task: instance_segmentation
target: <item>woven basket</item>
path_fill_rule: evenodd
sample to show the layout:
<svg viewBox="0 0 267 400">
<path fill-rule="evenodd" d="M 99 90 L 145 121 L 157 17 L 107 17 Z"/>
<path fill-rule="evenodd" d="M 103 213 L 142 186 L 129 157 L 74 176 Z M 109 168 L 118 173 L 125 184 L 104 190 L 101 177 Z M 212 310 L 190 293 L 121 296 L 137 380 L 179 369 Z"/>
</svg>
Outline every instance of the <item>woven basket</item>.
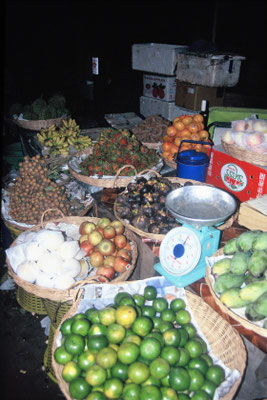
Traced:
<svg viewBox="0 0 267 400">
<path fill-rule="evenodd" d="M 59 323 L 72 304 L 72 300 L 75 296 L 81 286 L 85 284 L 96 283 L 98 280 L 98 276 L 90 277 L 82 281 L 78 281 L 68 289 L 64 290 L 46 288 L 27 282 L 14 273 L 11 267 L 8 259 L 7 258 L 8 271 L 9 275 L 13 278 L 16 284 L 25 291 L 41 299 L 43 305 L 50 319 L 52 324 L 56 327 Z M 126 229 L 125 234 L 132 243 L 133 245 L 131 267 L 126 271 L 118 275 L 112 282 L 117 283 L 127 280 L 134 270 L 138 254 L 134 234 L 130 231 Z M 100 218 L 92 217 L 63 217 L 52 221 L 54 222 L 62 222 L 72 224 L 79 225 L 84 221 L 90 221 L 96 224 Z M 37 231 L 44 227 L 45 223 L 42 223 L 29 230 L 33 231 Z M 16 240 L 10 245 L 12 246 L 16 245 Z"/>
<path fill-rule="evenodd" d="M 236 158 L 239 160 L 247 162 L 253 164 L 263 166 L 267 166 L 267 154 L 262 154 L 255 152 L 250 151 L 240 147 L 235 144 L 229 144 L 225 142 L 222 140 L 221 142 L 224 149 L 227 153 Z"/>
<path fill-rule="evenodd" d="M 135 175 L 138 175 L 135 167 L 131 165 L 125 165 L 119 169 L 114 177 L 104 178 L 95 178 L 88 176 L 86 176 L 76 172 L 73 168 L 72 169 L 69 162 L 68 167 L 71 174 L 78 180 L 86 184 L 98 187 L 107 188 L 115 188 L 126 187 L 130 182 L 133 178 L 133 176 L 119 176 L 122 171 L 126 168 L 134 169 Z M 88 148 L 78 153 L 77 152 L 77 156 L 87 155 L 91 155 L 93 151 L 93 148 Z M 150 148 L 155 149 L 158 147 L 154 144 L 150 143 L 143 144 Z"/>
<path fill-rule="evenodd" d="M 146 238 L 152 239 L 156 241 L 162 241 L 165 236 L 166 235 L 160 234 L 154 234 L 147 232 L 141 230 L 128 223 L 124 220 L 119 217 L 116 210 L 116 203 L 115 201 L 113 211 L 116 218 L 120 220 L 127 228 L 135 233 L 140 236 Z M 179 184 L 184 185 L 186 181 L 187 182 L 191 182 L 194 184 L 211 186 L 211 185 L 193 180 L 174 177 L 166 177 L 171 183 L 175 184 Z M 237 219 L 238 215 L 238 212 L 237 212 L 231 216 L 225 223 L 218 226 L 217 229 L 222 231 L 223 230 L 228 228 L 232 226 L 233 222 Z M 144 174 L 146 172 L 150 172 L 155 174 L 156 176 L 161 177 L 161 176 L 157 171 L 151 170 L 146 170 L 141 172 Z"/>
<path fill-rule="evenodd" d="M 222 311 L 224 314 L 229 315 L 232 319 L 236 321 L 245 328 L 265 338 L 267 338 L 267 330 L 254 324 L 244 317 L 244 318 L 240 316 L 223 304 L 220 300 L 213 288 L 213 281 L 209 266 L 206 269 L 206 273 L 205 280 L 208 286 L 212 296 L 215 302 L 219 307 Z M 214 256 L 219 256 L 224 254 L 223 249 L 223 247 L 216 252 L 215 251 Z"/>
<path fill-rule="evenodd" d="M 231 325 L 227 322 L 198 296 L 186 290 L 186 295 L 191 312 L 206 338 L 210 345 L 213 353 L 216 356 L 231 370 L 237 369 L 240 373 L 240 377 L 235 383 L 227 395 L 226 395 L 220 400 L 231 400 L 236 392 L 241 382 L 246 365 L 246 352 L 244 344 L 240 336 Z M 68 383 L 64 381 L 61 374 L 63 367 L 56 363 L 53 356 L 52 358 L 52 364 L 53 370 L 58 382 L 59 387 L 67 400 L 72 400 L 68 388 Z M 81 292 L 78 294 L 77 299 L 62 321 L 73 316 L 76 312 L 81 298 Z M 60 331 L 60 325 L 55 332 L 52 350 L 52 355 L 57 347 L 56 340 Z"/>
<path fill-rule="evenodd" d="M 25 310 L 29 312 L 38 314 L 43 315 L 47 315 L 47 312 L 45 307 L 41 298 L 38 297 L 33 294 L 28 292 L 21 287 L 17 285 L 16 295 L 16 299 L 19 305 Z"/>
<path fill-rule="evenodd" d="M 61 123 L 63 119 L 67 118 L 66 116 L 58 118 L 43 120 L 14 120 L 14 123 L 20 127 L 25 129 L 37 131 L 41 130 L 41 128 L 45 128 L 44 129 L 48 128 L 52 125 L 54 124 L 58 127 Z"/>
<path fill-rule="evenodd" d="M 56 328 L 52 325 L 51 324 L 49 330 L 48 341 L 47 346 L 44 354 L 43 363 L 45 370 L 45 371 L 49 377 L 53 382 L 58 383 L 57 379 L 54 372 L 52 365 L 52 359 L 53 355 L 52 350 L 54 338 L 56 330 Z"/>
</svg>

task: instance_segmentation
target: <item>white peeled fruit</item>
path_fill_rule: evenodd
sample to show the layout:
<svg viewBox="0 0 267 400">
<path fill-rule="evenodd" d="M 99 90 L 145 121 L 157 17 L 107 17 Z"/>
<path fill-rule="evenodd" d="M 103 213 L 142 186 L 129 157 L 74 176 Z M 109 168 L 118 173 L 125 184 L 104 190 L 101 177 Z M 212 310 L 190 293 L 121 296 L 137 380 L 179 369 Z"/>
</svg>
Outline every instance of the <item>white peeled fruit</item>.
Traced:
<svg viewBox="0 0 267 400">
<path fill-rule="evenodd" d="M 74 278 L 77 280 L 81 280 L 85 279 L 88 275 L 89 271 L 89 265 L 87 261 L 85 260 L 81 260 L 79 261 L 81 268 L 80 273 Z"/>
<path fill-rule="evenodd" d="M 45 287 L 48 288 L 54 288 L 54 278 L 47 274 L 47 273 L 40 271 L 39 270 L 35 284 L 39 286 Z"/>
<path fill-rule="evenodd" d="M 47 252 L 43 254 L 43 255 L 37 262 L 38 265 L 41 271 L 46 273 L 51 276 L 55 276 L 62 273 L 62 265 L 63 261 L 61 257 L 55 252 Z"/>
<path fill-rule="evenodd" d="M 64 241 L 64 237 L 62 233 L 63 232 L 45 229 L 41 229 L 37 234 L 34 240 L 41 245 L 41 246 L 50 251 L 53 251 L 60 247 L 60 246 Z"/>
<path fill-rule="evenodd" d="M 27 246 L 25 253 L 26 259 L 30 261 L 36 261 L 44 254 L 45 250 L 39 243 L 35 242 L 30 242 Z"/>
<path fill-rule="evenodd" d="M 75 279 L 70 276 L 66 275 L 62 275 L 58 276 L 53 279 L 54 283 L 54 288 L 63 290 L 66 289 L 67 289 L 75 283 Z"/>
<path fill-rule="evenodd" d="M 58 253 L 64 260 L 67 259 L 73 258 L 78 253 L 80 249 L 78 241 L 72 240 L 68 241 L 66 241 L 61 244 L 57 250 Z"/>
<path fill-rule="evenodd" d="M 81 269 L 81 265 L 79 261 L 75 259 L 71 258 L 73 259 L 64 260 L 62 264 L 62 274 L 67 275 L 73 278 L 74 278 L 80 273 Z"/>
<path fill-rule="evenodd" d="M 17 270 L 17 275 L 22 279 L 30 283 L 34 283 L 36 280 L 38 273 L 39 270 L 37 264 L 33 261 L 26 261 L 18 265 Z"/>
</svg>

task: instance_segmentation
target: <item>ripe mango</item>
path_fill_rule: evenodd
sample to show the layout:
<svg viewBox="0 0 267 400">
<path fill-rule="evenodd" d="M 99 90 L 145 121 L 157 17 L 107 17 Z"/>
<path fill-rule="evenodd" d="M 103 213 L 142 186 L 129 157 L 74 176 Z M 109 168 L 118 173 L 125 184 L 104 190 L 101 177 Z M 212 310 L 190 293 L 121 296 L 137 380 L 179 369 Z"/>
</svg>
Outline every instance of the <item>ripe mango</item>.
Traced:
<svg viewBox="0 0 267 400">
<path fill-rule="evenodd" d="M 225 258 L 219 260 L 215 262 L 212 268 L 212 273 L 216 275 L 221 275 L 229 271 L 230 265 L 230 258 L 225 257 Z"/>
<path fill-rule="evenodd" d="M 267 280 L 261 280 L 263 281 L 259 281 L 251 283 L 247 285 L 240 289 L 240 297 L 245 301 L 251 302 L 255 302 L 263 293 L 267 291 Z"/>
<path fill-rule="evenodd" d="M 240 289 L 238 288 L 232 288 L 228 289 L 221 294 L 220 299 L 223 304 L 230 308 L 241 308 L 246 306 L 250 303 L 248 301 L 241 299 L 240 294 Z"/>
</svg>

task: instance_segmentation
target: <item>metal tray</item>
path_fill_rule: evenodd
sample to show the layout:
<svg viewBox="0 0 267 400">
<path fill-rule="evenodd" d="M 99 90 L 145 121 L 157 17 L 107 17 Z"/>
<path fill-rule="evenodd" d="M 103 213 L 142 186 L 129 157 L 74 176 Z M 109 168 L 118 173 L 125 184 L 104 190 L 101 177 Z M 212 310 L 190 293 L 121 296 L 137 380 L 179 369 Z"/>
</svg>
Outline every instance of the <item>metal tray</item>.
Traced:
<svg viewBox="0 0 267 400">
<path fill-rule="evenodd" d="M 236 199 L 229 193 L 221 189 L 212 186 L 196 185 L 186 186 L 173 190 L 166 196 L 165 203 L 166 207 L 169 211 L 180 222 L 190 224 L 194 226 L 216 226 L 228 219 L 236 211 L 237 205 Z"/>
</svg>

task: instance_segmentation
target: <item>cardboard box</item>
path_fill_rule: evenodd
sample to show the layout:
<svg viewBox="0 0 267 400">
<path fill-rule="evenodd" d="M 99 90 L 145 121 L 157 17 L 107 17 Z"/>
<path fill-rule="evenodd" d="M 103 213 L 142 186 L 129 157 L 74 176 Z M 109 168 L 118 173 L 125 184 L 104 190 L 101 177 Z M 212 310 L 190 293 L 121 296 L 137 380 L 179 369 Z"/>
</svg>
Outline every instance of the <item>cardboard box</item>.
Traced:
<svg viewBox="0 0 267 400">
<path fill-rule="evenodd" d="M 212 87 L 234 87 L 238 82 L 240 73 L 241 63 L 246 58 L 242 56 L 226 54 L 200 54 L 185 52 L 183 53 L 177 54 L 177 65 L 176 76 L 178 80 L 194 84 Z"/>
<path fill-rule="evenodd" d="M 169 102 L 143 96 L 140 96 L 140 114 L 146 118 L 153 115 L 159 115 L 168 120 L 173 121 L 175 117 L 183 115 L 189 115 L 196 114 L 197 112 L 180 107 L 177 107 L 174 102 Z"/>
<path fill-rule="evenodd" d="M 267 231 L 267 195 L 263 195 L 255 199 L 252 199 L 246 202 L 241 203 L 239 210 L 238 219 L 238 223 L 243 226 L 251 230 L 256 230 Z"/>
<path fill-rule="evenodd" d="M 224 94 L 225 88 L 217 88 L 207 87 L 199 85 L 196 85 L 184 82 L 181 82 L 177 80 L 176 85 L 176 95 L 175 102 L 176 106 L 198 111 L 202 110 L 201 109 L 201 104 L 202 100 L 207 100 L 209 107 L 216 106 L 223 106 L 224 100 Z"/>
<path fill-rule="evenodd" d="M 132 69 L 137 70 L 166 75 L 175 75 L 177 60 L 177 55 L 179 52 L 183 52 L 187 50 L 189 46 L 168 44 L 152 43 L 143 43 L 139 44 L 132 44 Z"/>
<path fill-rule="evenodd" d="M 154 75 L 144 74 L 143 79 L 143 95 L 147 97 L 157 98 L 163 101 L 171 102 L 175 102 L 176 88 L 176 81 L 175 77 L 169 77 L 161 75 Z"/>
<path fill-rule="evenodd" d="M 258 197 L 267 193 L 267 167 L 257 166 L 237 159 L 227 154 L 221 145 L 213 147 L 211 154 L 209 167 L 208 168 L 206 182 L 215 186 L 226 190 L 230 192 L 243 202 Z"/>
</svg>

